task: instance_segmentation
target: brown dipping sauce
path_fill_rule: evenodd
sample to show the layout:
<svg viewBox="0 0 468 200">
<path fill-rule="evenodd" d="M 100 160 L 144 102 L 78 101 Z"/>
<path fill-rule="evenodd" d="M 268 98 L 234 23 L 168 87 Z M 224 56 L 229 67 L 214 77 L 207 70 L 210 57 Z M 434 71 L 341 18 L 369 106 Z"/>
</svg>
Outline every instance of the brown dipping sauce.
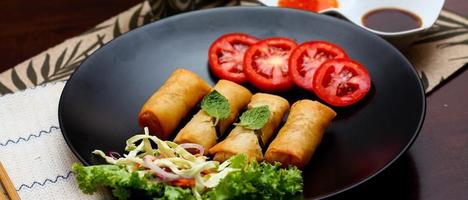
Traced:
<svg viewBox="0 0 468 200">
<path fill-rule="evenodd" d="M 392 8 L 385 8 L 383 9 L 379 9 L 368 12 L 362 19 L 363 24 L 367 27 L 374 30 L 385 32 L 397 32 L 415 29 L 422 26 L 422 22 L 420 18 L 416 15 L 410 12 L 404 10 Z"/>
</svg>

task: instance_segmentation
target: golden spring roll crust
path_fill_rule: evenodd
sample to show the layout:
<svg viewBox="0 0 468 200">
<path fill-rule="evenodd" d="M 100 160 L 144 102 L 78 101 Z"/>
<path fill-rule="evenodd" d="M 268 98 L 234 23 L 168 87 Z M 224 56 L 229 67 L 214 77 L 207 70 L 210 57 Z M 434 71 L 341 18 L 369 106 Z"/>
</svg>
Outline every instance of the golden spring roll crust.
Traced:
<svg viewBox="0 0 468 200">
<path fill-rule="evenodd" d="M 162 139 L 167 139 L 177 126 L 182 118 L 184 118 L 189 111 L 212 89 L 204 80 L 194 73 L 188 70 L 182 69 L 176 69 L 166 81 L 146 102 L 143 106 L 139 114 L 139 123 L 142 127 L 147 126 L 152 133 L 156 133 Z"/>
<path fill-rule="evenodd" d="M 201 109 L 187 124 L 184 128 L 181 129 L 174 140 L 174 142 L 181 144 L 182 143 L 196 143 L 202 145 L 206 149 L 208 149 L 215 145 L 217 141 L 217 134 L 213 122 L 212 118 Z M 225 119 L 219 122 L 221 134 L 232 124 L 237 117 L 241 109 L 245 107 L 248 102 L 249 102 L 252 95 L 250 91 L 244 87 L 233 82 L 225 80 L 221 80 L 215 85 L 214 89 L 221 93 L 221 94 L 227 98 L 231 108 L 231 112 L 229 116 Z"/>
<path fill-rule="evenodd" d="M 187 123 L 185 127 L 181 129 L 174 140 L 174 142 L 179 144 L 186 143 L 194 143 L 202 145 L 206 150 L 216 144 L 217 138 L 216 130 L 211 117 L 202 110 L 201 110 L 196 114 L 195 114 L 191 120 Z"/>
<path fill-rule="evenodd" d="M 256 135 L 253 130 L 249 130 L 239 126 L 236 126 L 231 132 L 227 138 L 210 149 L 209 150 L 210 153 L 215 155 L 213 159 L 217 161 L 222 162 L 228 159 L 232 156 L 241 153 L 247 154 L 246 155 L 249 160 L 257 159 L 255 160 L 260 161 L 263 159 L 262 151 Z"/>
<path fill-rule="evenodd" d="M 249 109 L 265 105 L 268 105 L 271 113 L 270 117 L 268 121 L 262 129 L 260 129 L 261 134 L 262 141 L 263 139 L 263 144 L 267 144 L 275 131 L 278 127 L 281 122 L 284 115 L 289 109 L 290 105 L 288 101 L 280 96 L 263 93 L 257 93 L 252 96 L 251 102 L 247 105 Z"/>
<path fill-rule="evenodd" d="M 250 160 L 255 159 L 259 161 L 263 160 L 263 154 L 257 136 L 254 131 L 237 126 L 231 132 L 226 139 L 212 147 L 209 151 L 210 154 L 215 154 L 214 159 L 218 161 L 223 161 L 236 154 L 245 153 Z M 258 93 L 252 96 L 251 101 L 248 105 L 248 108 L 258 107 L 259 106 L 268 105 L 271 113 L 272 113 L 269 119 L 263 128 L 258 131 L 262 132 L 262 141 L 268 141 L 277 127 L 281 122 L 283 116 L 289 108 L 289 104 L 287 100 L 279 96 L 261 93 Z"/>
<path fill-rule="evenodd" d="M 271 163 L 278 162 L 282 163 L 283 166 L 294 165 L 302 169 L 310 160 L 315 150 L 321 141 L 324 131 L 336 114 L 332 109 L 318 102 L 309 100 L 300 100 L 292 105 L 288 118 L 286 122 L 270 145 L 265 155 L 265 160 Z"/>
</svg>

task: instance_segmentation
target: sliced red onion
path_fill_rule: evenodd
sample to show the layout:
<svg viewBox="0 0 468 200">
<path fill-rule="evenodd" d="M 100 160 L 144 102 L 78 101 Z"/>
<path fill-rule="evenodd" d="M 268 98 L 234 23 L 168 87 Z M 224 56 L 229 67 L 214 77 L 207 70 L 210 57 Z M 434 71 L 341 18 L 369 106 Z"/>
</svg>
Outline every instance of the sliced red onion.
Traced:
<svg viewBox="0 0 468 200">
<path fill-rule="evenodd" d="M 109 151 L 108 154 L 112 159 L 116 160 L 122 157 L 118 152 L 113 151 Z"/>
<path fill-rule="evenodd" d="M 148 155 L 143 158 L 145 166 L 146 167 L 150 169 L 153 173 L 164 181 L 172 181 L 181 178 L 179 175 L 172 173 L 166 171 L 158 166 L 152 162 L 155 158 L 154 156 L 150 156 Z"/>
<path fill-rule="evenodd" d="M 197 149 L 199 154 L 202 155 L 204 155 L 204 147 L 201 145 L 193 143 L 182 143 L 184 144 L 180 144 L 179 146 L 187 150 L 190 149 Z"/>
<path fill-rule="evenodd" d="M 145 158 L 151 160 L 149 161 L 153 161 L 160 158 L 158 157 L 157 157 L 150 155 L 145 155 L 144 158 L 145 160 Z"/>
</svg>

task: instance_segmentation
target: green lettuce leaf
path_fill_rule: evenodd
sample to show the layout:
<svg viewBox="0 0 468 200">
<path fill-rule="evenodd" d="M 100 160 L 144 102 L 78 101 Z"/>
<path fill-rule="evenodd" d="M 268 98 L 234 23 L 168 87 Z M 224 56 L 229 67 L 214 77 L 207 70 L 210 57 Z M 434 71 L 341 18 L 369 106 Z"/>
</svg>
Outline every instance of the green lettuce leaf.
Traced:
<svg viewBox="0 0 468 200">
<path fill-rule="evenodd" d="M 88 166 L 86 167 L 76 163 L 72 167 L 73 172 L 74 172 L 80 189 L 87 194 L 93 194 L 100 187 L 109 187 L 112 191 L 113 196 L 121 200 L 128 199 L 132 196 L 132 192 L 137 191 L 144 192 L 146 196 L 149 196 L 159 200 L 175 200 L 194 199 L 191 190 L 154 182 L 152 179 L 151 175 L 147 175 L 139 176 L 137 172 L 129 173 L 122 167 L 114 165 L 100 165 Z"/>
<path fill-rule="evenodd" d="M 177 187 L 166 185 L 165 191 L 163 197 L 159 198 L 154 198 L 154 200 L 186 200 L 184 199 L 191 200 L 195 200 L 195 198 L 192 194 L 192 191 L 188 189 L 180 188 L 182 187 Z"/>
<path fill-rule="evenodd" d="M 230 160 L 232 167 L 241 169 L 240 171 L 232 172 L 221 181 L 219 185 L 204 194 L 205 199 L 217 200 L 240 199 L 289 199 L 296 198 L 302 193 L 303 181 L 301 171 L 294 167 L 287 169 L 281 169 L 278 164 L 274 165 L 266 163 L 261 163 L 253 162 L 249 164 L 245 155 L 241 154 L 234 157 Z"/>
</svg>

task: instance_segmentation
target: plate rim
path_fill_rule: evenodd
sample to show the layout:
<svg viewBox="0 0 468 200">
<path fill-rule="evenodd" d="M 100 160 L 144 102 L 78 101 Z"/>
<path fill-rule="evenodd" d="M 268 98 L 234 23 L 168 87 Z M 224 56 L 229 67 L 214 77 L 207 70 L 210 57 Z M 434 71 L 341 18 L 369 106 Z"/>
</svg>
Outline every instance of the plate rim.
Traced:
<svg viewBox="0 0 468 200">
<path fill-rule="evenodd" d="M 282 12 L 286 13 L 293 12 L 320 18 L 349 27 L 349 28 L 356 29 L 367 37 L 371 37 L 377 40 L 389 49 L 397 54 L 409 68 L 413 75 L 416 79 L 422 101 L 421 102 L 421 113 L 417 127 L 408 143 L 402 148 L 398 154 L 381 168 L 367 177 L 339 189 L 334 190 L 328 193 L 317 196 L 312 199 L 324 199 L 343 193 L 359 186 L 380 174 L 388 168 L 399 159 L 402 155 L 408 151 L 419 135 L 425 120 L 427 109 L 427 103 L 426 96 L 421 78 L 419 76 L 413 64 L 394 46 L 382 38 L 360 27 L 341 19 L 327 15 L 289 8 L 285 8 L 262 6 L 233 6 L 231 7 L 223 7 L 211 8 L 200 10 L 196 10 L 171 16 L 139 27 L 129 31 L 111 40 L 99 48 L 90 55 L 82 62 L 80 64 L 67 81 L 61 93 L 58 108 L 58 119 L 60 128 L 65 141 L 67 145 L 80 162 L 87 166 L 90 165 L 78 152 L 72 144 L 72 142 L 68 136 L 62 117 L 65 95 L 70 91 L 69 84 L 80 70 L 81 67 L 87 63 L 88 59 L 105 49 L 105 47 L 125 38 L 130 37 L 131 35 L 149 28 L 153 26 L 157 26 L 164 23 L 169 23 L 180 18 L 189 17 L 195 15 L 203 15 L 207 13 L 220 12 L 226 11 L 241 12 L 244 10 L 257 10 L 267 12 Z"/>
</svg>

